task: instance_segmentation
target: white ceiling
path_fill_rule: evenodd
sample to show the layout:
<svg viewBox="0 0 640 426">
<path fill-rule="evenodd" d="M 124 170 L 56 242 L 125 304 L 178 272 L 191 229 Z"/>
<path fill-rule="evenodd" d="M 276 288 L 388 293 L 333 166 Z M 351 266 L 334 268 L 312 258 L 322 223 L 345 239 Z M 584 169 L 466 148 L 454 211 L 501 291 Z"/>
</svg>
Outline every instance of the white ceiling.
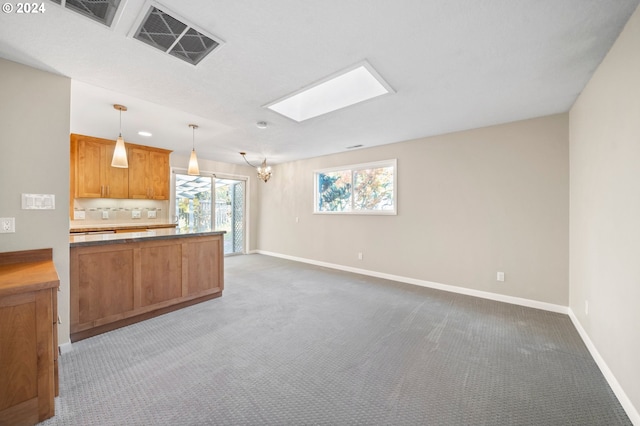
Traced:
<svg viewBox="0 0 640 426">
<path fill-rule="evenodd" d="M 246 151 L 249 159 L 257 162 L 265 155 L 271 164 L 345 151 L 347 146 L 362 144 L 367 147 L 567 111 L 615 40 L 640 0 L 324 0 L 160 1 L 160 8 L 170 9 L 185 20 L 226 42 L 196 67 L 161 53 L 129 36 L 137 18 L 150 2 L 143 0 L 122 0 L 122 13 L 111 29 L 45 0 L 46 12 L 38 15 L 0 14 L 0 57 L 72 78 L 71 132 L 115 139 L 118 132 L 118 112 L 111 106 L 117 102 L 130 108 L 123 115 L 123 135 L 127 141 L 170 149 L 186 157 L 191 148 L 192 136 L 188 123 L 196 123 L 196 149 L 200 158 L 243 164 L 239 151 Z M 397 92 L 298 124 L 263 107 L 274 100 L 366 59 Z M 151 139 L 137 135 L 139 129 L 153 132 Z M 256 128 L 257 121 L 267 121 L 268 129 Z"/>
</svg>

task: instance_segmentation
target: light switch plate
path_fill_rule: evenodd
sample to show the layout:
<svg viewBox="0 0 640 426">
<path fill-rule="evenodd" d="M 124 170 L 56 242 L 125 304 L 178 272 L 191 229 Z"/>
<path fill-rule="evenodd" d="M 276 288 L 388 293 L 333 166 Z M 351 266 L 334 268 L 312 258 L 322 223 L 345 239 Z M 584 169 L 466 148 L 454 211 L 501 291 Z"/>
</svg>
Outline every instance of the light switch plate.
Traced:
<svg viewBox="0 0 640 426">
<path fill-rule="evenodd" d="M 22 193 L 22 209 L 37 210 L 51 210 L 55 209 L 55 194 L 34 194 Z"/>
<path fill-rule="evenodd" d="M 155 210 L 151 210 L 147 211 L 147 218 L 151 219 L 155 219 L 157 216 L 157 214 Z"/>
<path fill-rule="evenodd" d="M 79 210 L 75 211 L 74 209 L 74 220 L 84 220 L 85 218 L 85 211 L 83 210 Z"/>
<path fill-rule="evenodd" d="M 141 218 L 141 214 L 140 210 L 132 210 L 132 219 L 139 219 Z"/>
</svg>

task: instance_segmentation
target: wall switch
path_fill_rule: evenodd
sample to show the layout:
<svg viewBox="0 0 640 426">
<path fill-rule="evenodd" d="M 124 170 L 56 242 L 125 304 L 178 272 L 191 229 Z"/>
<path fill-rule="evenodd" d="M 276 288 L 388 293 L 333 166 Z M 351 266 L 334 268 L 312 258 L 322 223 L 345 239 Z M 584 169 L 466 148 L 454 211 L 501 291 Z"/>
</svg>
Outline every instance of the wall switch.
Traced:
<svg viewBox="0 0 640 426">
<path fill-rule="evenodd" d="M 505 273 L 503 272 L 497 272 L 497 281 L 501 281 L 501 282 L 505 281 Z"/>
<path fill-rule="evenodd" d="M 107 210 L 103 210 L 102 213 L 102 219 L 109 219 L 109 212 Z"/>
<path fill-rule="evenodd" d="M 0 233 L 15 233 L 15 218 L 11 217 L 12 218 L 0 218 Z"/>
<path fill-rule="evenodd" d="M 299 217 L 295 217 L 295 222 L 298 223 L 299 223 Z"/>
<path fill-rule="evenodd" d="M 132 216 L 131 214 L 132 219 L 139 219 L 141 218 L 141 214 L 140 210 L 132 210 Z"/>
<path fill-rule="evenodd" d="M 363 260 L 363 254 L 362 252 L 358 252 L 358 260 Z"/>
<path fill-rule="evenodd" d="M 50 210 L 55 209 L 55 194 L 30 194 L 22 193 L 22 209 Z"/>
<path fill-rule="evenodd" d="M 85 211 L 83 210 L 77 210 L 79 211 L 74 211 L 74 215 L 73 219 L 76 220 L 84 220 L 85 218 Z"/>
<path fill-rule="evenodd" d="M 154 210 L 150 210 L 148 211 L 147 212 L 147 218 L 154 219 L 157 217 L 157 212 Z"/>
<path fill-rule="evenodd" d="M 589 313 L 589 307 L 588 302 L 589 301 L 585 300 L 585 315 L 588 315 Z"/>
</svg>

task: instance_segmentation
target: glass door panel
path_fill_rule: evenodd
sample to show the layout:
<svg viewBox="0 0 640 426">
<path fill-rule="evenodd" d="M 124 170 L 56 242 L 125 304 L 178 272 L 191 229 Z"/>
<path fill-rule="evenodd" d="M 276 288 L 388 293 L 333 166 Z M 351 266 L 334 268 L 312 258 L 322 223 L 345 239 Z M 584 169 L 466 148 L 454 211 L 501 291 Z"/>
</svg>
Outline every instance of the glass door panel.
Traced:
<svg viewBox="0 0 640 426">
<path fill-rule="evenodd" d="M 215 193 L 215 229 L 227 231 L 224 237 L 224 254 L 238 254 L 244 252 L 245 232 L 244 212 L 245 208 L 245 181 L 241 180 L 227 179 L 215 179 L 216 190 Z"/>
</svg>

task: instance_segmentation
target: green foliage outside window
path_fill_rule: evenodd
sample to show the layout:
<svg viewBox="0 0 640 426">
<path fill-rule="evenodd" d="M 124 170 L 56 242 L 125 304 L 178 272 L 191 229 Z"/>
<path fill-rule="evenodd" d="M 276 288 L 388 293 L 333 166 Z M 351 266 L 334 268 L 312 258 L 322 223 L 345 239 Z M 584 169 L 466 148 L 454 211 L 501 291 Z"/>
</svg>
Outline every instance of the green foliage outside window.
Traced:
<svg viewBox="0 0 640 426">
<path fill-rule="evenodd" d="M 321 172 L 316 173 L 317 192 L 316 197 L 317 205 L 316 212 L 342 212 L 346 213 L 361 212 L 386 212 L 395 213 L 394 179 L 395 173 L 395 161 L 376 163 L 372 168 L 365 165 L 356 166 L 345 170 Z"/>
</svg>

